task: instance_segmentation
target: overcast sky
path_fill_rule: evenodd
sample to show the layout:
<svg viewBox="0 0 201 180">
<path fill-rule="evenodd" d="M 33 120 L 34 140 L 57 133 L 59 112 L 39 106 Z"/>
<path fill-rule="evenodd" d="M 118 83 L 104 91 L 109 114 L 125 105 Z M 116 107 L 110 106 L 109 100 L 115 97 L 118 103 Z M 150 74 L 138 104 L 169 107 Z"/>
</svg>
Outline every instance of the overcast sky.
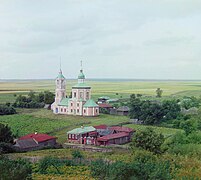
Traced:
<svg viewBox="0 0 201 180">
<path fill-rule="evenodd" d="M 0 5 L 0 79 L 16 79 L 25 78 L 40 79 L 54 78 L 58 75 L 60 57 L 61 57 L 63 73 L 67 78 L 76 78 L 80 68 L 80 62 L 82 59 L 85 74 L 87 78 L 123 78 L 146 79 L 201 79 L 201 0 L 1 0 Z"/>
</svg>

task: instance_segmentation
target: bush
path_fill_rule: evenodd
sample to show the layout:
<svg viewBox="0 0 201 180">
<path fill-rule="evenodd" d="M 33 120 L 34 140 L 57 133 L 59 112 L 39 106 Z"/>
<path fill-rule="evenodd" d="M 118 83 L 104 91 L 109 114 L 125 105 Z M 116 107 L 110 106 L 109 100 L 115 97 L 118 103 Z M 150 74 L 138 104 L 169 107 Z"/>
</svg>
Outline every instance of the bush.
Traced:
<svg viewBox="0 0 201 180">
<path fill-rule="evenodd" d="M 11 106 L 9 105 L 11 104 L 6 104 L 8 105 L 0 105 L 0 115 L 9 115 L 16 114 L 16 110 Z"/>
<path fill-rule="evenodd" d="M 146 128 L 145 130 L 139 131 L 136 133 L 132 141 L 131 147 L 133 146 L 143 148 L 143 149 L 148 150 L 155 153 L 161 153 L 161 146 L 164 142 L 164 136 L 161 134 L 156 133 L 152 128 Z"/>
<path fill-rule="evenodd" d="M 0 157 L 0 179 L 5 180 L 11 180 L 9 179 L 16 180 L 25 180 L 32 179 L 31 176 L 32 172 L 32 168 L 31 163 L 26 160 L 22 159 L 15 160 L 11 160 L 5 157 L 1 156 Z"/>
<path fill-rule="evenodd" d="M 9 127 L 6 125 L 0 123 L 0 142 L 10 143 L 14 143 L 13 142 L 14 137 L 10 128 L 11 127 Z"/>
<path fill-rule="evenodd" d="M 76 150 L 74 150 L 73 152 L 72 150 L 72 155 L 74 159 L 77 158 L 83 158 L 83 156 L 80 151 Z"/>
<path fill-rule="evenodd" d="M 15 151 L 12 145 L 13 144 L 2 142 L 0 142 L 0 154 L 11 153 Z"/>
</svg>

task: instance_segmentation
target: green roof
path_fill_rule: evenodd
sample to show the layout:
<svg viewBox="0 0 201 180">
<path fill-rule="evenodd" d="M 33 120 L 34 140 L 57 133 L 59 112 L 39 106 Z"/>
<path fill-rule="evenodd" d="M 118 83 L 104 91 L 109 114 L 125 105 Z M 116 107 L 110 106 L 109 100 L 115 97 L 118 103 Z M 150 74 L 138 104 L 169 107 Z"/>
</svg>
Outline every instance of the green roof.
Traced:
<svg viewBox="0 0 201 180">
<path fill-rule="evenodd" d="M 73 88 L 92 88 L 89 86 L 85 83 L 79 83 L 75 85 L 74 84 Z"/>
<path fill-rule="evenodd" d="M 90 127 L 83 127 L 74 129 L 66 133 L 69 134 L 82 134 L 86 133 L 97 130 L 92 126 L 88 126 Z"/>
<path fill-rule="evenodd" d="M 57 78 L 62 79 L 63 78 L 64 79 L 66 78 L 62 75 L 64 74 L 59 73 L 59 76 L 58 74 Z"/>
<path fill-rule="evenodd" d="M 84 76 L 83 70 L 80 70 L 80 72 L 78 76 L 78 79 L 85 79 L 85 74 Z"/>
<path fill-rule="evenodd" d="M 68 98 L 63 98 L 59 104 L 59 106 L 67 106 L 68 108 L 68 103 L 70 99 Z"/>
<path fill-rule="evenodd" d="M 84 104 L 83 108 L 84 107 L 99 107 L 95 102 L 94 100 L 90 99 Z"/>
</svg>

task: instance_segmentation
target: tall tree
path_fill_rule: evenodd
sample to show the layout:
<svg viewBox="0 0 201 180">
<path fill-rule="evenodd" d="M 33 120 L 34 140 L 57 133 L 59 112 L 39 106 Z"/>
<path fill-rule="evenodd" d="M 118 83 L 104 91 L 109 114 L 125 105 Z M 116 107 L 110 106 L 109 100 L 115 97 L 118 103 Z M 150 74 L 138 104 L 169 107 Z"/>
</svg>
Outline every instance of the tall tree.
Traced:
<svg viewBox="0 0 201 180">
<path fill-rule="evenodd" d="M 161 98 L 162 96 L 163 90 L 162 90 L 159 88 L 157 88 L 156 93 L 156 97 Z"/>
</svg>

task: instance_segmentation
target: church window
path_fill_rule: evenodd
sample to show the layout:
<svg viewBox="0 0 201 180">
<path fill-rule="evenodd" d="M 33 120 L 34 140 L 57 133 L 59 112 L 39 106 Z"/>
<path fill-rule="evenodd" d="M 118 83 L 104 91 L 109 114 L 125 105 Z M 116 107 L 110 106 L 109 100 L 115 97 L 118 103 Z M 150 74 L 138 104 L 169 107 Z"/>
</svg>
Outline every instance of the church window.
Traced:
<svg viewBox="0 0 201 180">
<path fill-rule="evenodd" d="M 71 110 L 71 114 L 73 112 L 72 108 Z"/>
<path fill-rule="evenodd" d="M 74 98 L 76 98 L 76 92 L 74 92 Z"/>
<path fill-rule="evenodd" d="M 77 109 L 77 113 L 79 113 L 79 109 Z"/>
<path fill-rule="evenodd" d="M 61 108 L 61 112 L 63 112 L 63 108 Z"/>
<path fill-rule="evenodd" d="M 83 92 L 80 92 L 80 98 L 83 98 Z"/>
<path fill-rule="evenodd" d="M 73 106 L 73 103 L 71 103 L 71 106 Z"/>
<path fill-rule="evenodd" d="M 64 112 L 66 112 L 66 108 L 65 107 Z"/>
<path fill-rule="evenodd" d="M 86 113 L 86 110 L 84 108 L 84 113 Z"/>
<path fill-rule="evenodd" d="M 86 99 L 89 99 L 89 92 L 87 92 L 86 95 Z"/>
<path fill-rule="evenodd" d="M 77 107 L 79 107 L 79 103 L 77 103 Z"/>
</svg>

